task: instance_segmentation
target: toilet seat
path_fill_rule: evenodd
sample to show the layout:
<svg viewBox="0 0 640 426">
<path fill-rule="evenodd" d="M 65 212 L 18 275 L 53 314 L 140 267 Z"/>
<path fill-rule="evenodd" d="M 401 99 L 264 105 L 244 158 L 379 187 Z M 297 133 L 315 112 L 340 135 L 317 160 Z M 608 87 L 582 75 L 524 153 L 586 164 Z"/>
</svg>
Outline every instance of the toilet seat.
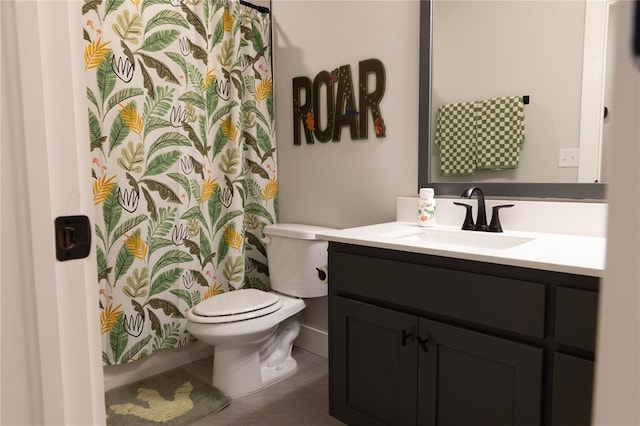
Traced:
<svg viewBox="0 0 640 426">
<path fill-rule="evenodd" d="M 223 323 L 246 320 L 270 314 L 276 311 L 282 307 L 283 302 L 277 294 L 254 289 L 241 289 L 220 294 L 205 300 L 196 305 L 192 310 L 193 315 L 207 318 L 207 323 Z"/>
</svg>

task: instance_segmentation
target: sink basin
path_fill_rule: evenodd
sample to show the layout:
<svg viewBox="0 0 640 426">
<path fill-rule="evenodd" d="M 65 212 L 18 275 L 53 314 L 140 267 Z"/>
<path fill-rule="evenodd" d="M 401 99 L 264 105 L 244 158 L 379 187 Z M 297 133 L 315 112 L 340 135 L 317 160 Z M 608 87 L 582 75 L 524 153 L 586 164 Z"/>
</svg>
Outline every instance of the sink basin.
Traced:
<svg viewBox="0 0 640 426">
<path fill-rule="evenodd" d="M 437 229 L 425 229 L 409 234 L 405 234 L 396 238 L 400 241 L 407 242 L 425 242 L 439 244 L 443 244 L 467 247 L 495 249 L 509 249 L 533 240 L 532 238 L 521 237 L 505 235 L 500 233 L 495 233 L 455 230 Z"/>
</svg>

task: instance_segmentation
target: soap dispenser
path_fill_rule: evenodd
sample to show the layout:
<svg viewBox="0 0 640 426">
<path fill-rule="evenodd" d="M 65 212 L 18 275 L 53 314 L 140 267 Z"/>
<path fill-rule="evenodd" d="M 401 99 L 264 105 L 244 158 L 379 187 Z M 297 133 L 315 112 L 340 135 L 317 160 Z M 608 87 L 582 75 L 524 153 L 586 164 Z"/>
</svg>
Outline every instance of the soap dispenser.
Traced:
<svg viewBox="0 0 640 426">
<path fill-rule="evenodd" d="M 434 197 L 434 188 L 421 188 L 419 192 L 420 197 L 418 201 L 417 221 L 418 225 L 426 227 L 432 227 L 436 225 L 436 201 Z"/>
</svg>

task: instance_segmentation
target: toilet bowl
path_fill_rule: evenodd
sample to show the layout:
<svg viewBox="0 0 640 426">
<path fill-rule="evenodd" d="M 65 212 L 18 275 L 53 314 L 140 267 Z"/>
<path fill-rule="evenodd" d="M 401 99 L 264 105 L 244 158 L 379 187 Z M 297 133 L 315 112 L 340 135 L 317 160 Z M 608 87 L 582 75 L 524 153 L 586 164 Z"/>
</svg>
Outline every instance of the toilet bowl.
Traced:
<svg viewBox="0 0 640 426">
<path fill-rule="evenodd" d="M 229 291 L 205 300 L 194 306 L 187 314 L 187 330 L 198 339 L 214 347 L 212 384 L 230 397 L 239 397 L 252 393 L 295 374 L 298 365 L 291 355 L 292 345 L 300 330 L 298 315 L 306 306 L 305 298 L 326 296 L 327 292 L 327 243 L 316 239 L 315 233 L 329 228 L 295 224 L 276 224 L 265 227 L 264 231 L 272 291 L 245 289 Z"/>
</svg>

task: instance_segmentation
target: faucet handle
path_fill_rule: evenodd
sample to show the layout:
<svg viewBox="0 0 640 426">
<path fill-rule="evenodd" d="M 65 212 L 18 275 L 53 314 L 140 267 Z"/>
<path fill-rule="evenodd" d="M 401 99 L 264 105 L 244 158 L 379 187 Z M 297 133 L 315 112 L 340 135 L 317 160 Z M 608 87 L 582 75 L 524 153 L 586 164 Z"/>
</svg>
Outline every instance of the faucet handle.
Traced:
<svg viewBox="0 0 640 426">
<path fill-rule="evenodd" d="M 505 205 L 497 205 L 492 208 L 492 216 L 490 224 L 487 232 L 503 232 L 499 218 L 499 213 L 498 213 L 501 208 L 509 208 L 514 206 L 514 204 L 509 204 Z"/>
<path fill-rule="evenodd" d="M 466 213 L 465 217 L 464 222 L 461 229 L 464 230 L 474 230 L 474 224 L 472 212 L 472 205 L 464 203 L 457 202 L 453 202 L 453 204 L 460 206 L 462 206 L 466 208 Z"/>
</svg>

